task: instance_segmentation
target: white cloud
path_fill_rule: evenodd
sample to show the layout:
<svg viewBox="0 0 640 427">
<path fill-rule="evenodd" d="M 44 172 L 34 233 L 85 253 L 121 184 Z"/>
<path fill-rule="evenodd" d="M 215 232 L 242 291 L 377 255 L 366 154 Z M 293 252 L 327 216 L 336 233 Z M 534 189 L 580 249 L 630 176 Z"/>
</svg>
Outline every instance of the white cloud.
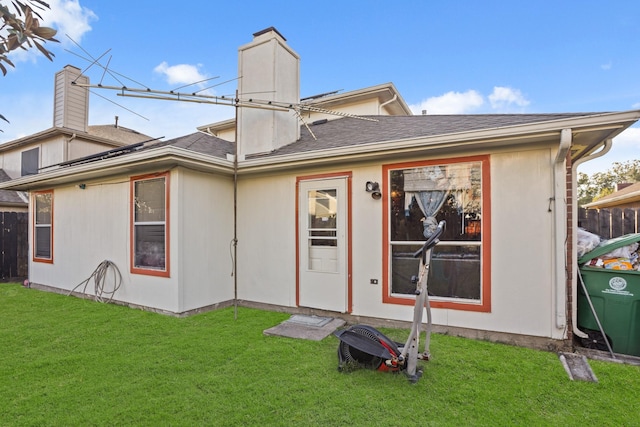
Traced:
<svg viewBox="0 0 640 427">
<path fill-rule="evenodd" d="M 633 104 L 632 107 L 634 109 L 640 109 L 640 102 Z"/>
<path fill-rule="evenodd" d="M 522 109 L 530 104 L 530 101 L 522 94 L 520 90 L 508 87 L 496 86 L 491 94 L 486 97 L 476 90 L 469 90 L 465 92 L 457 92 L 451 91 L 439 96 L 431 97 L 418 104 L 412 105 L 410 107 L 414 114 L 421 114 L 424 109 L 429 114 L 466 114 L 476 112 L 481 109 L 485 110 L 490 109 L 492 113 L 505 112 L 509 112 L 515 108 Z M 486 105 L 486 99 L 488 99 L 489 106 Z"/>
<path fill-rule="evenodd" d="M 79 0 L 49 0 L 50 9 L 41 12 L 44 21 L 42 25 L 52 27 L 58 29 L 57 39 L 64 44 L 69 42 L 66 36 L 67 35 L 79 44 L 83 36 L 92 29 L 90 22 L 98 19 L 97 15 L 91 10 L 80 5 Z"/>
<path fill-rule="evenodd" d="M 53 28 L 57 30 L 56 39 L 63 45 L 69 45 L 72 43 L 66 35 L 69 35 L 75 42 L 79 43 L 84 35 L 91 30 L 90 22 L 98 19 L 94 12 L 87 8 L 80 5 L 78 0 L 48 0 L 51 9 L 39 9 L 34 7 L 34 9 L 42 18 L 41 26 Z M 27 61 L 34 62 L 42 55 L 37 49 L 33 48 L 28 50 L 18 49 L 13 51 L 9 54 L 11 61 L 15 63 Z M 53 50 L 57 44 L 53 43 L 46 43 L 45 46 L 48 50 Z"/>
<path fill-rule="evenodd" d="M 495 110 L 507 110 L 514 105 L 518 107 L 526 107 L 530 103 L 522 94 L 520 90 L 507 87 L 496 86 L 488 97 L 491 107 Z"/>
<path fill-rule="evenodd" d="M 481 107 L 484 103 L 483 95 L 474 90 L 469 90 L 465 92 L 457 92 L 451 91 L 439 96 L 429 98 L 416 105 L 411 105 L 410 107 L 414 114 L 420 114 L 424 109 L 429 114 L 461 114 L 468 113 Z"/>
<path fill-rule="evenodd" d="M 192 84 L 204 80 L 208 78 L 205 74 L 201 73 L 198 65 L 181 64 L 169 66 L 167 62 L 163 62 L 153 69 L 156 73 L 163 74 L 169 84 Z"/>
</svg>

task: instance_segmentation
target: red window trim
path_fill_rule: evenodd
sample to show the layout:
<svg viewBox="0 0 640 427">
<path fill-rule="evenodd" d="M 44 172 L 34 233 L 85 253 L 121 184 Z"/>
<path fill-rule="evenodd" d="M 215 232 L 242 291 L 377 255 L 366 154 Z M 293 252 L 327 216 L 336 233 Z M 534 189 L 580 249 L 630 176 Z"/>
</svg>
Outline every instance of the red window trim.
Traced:
<svg viewBox="0 0 640 427">
<path fill-rule="evenodd" d="M 135 274 L 163 277 L 170 277 L 170 196 L 170 171 L 157 173 L 134 176 L 130 177 L 130 273 Z M 134 210 L 135 182 L 156 178 L 165 177 L 165 269 L 161 270 L 138 267 L 135 267 L 135 232 L 134 221 L 135 223 Z"/>
<path fill-rule="evenodd" d="M 32 216 L 33 214 L 32 243 L 32 258 L 33 262 L 36 262 L 53 264 L 54 256 L 54 194 L 53 190 L 47 190 L 41 191 L 33 192 L 33 209 Z M 40 194 L 51 194 L 51 222 L 50 226 L 51 232 L 50 240 L 51 250 L 50 258 L 42 258 L 36 256 L 36 235 L 35 231 L 36 227 L 36 211 L 37 207 L 36 202 L 36 196 Z"/>
<path fill-rule="evenodd" d="M 483 220 L 481 224 L 482 246 L 482 257 L 481 268 L 482 286 L 481 293 L 482 297 L 480 303 L 472 303 L 449 301 L 438 301 L 431 300 L 430 304 L 432 308 L 440 308 L 479 312 L 491 312 L 491 199 L 490 176 L 490 157 L 486 155 L 455 158 L 451 159 L 441 159 L 399 163 L 383 165 L 383 181 L 382 185 L 384 197 L 382 206 L 383 212 L 383 257 L 382 261 L 383 271 L 383 303 L 414 306 L 415 298 L 411 297 L 399 297 L 390 293 L 390 260 L 389 199 L 390 195 L 389 172 L 391 170 L 443 164 L 474 162 L 480 161 L 482 165 L 482 216 Z"/>
</svg>

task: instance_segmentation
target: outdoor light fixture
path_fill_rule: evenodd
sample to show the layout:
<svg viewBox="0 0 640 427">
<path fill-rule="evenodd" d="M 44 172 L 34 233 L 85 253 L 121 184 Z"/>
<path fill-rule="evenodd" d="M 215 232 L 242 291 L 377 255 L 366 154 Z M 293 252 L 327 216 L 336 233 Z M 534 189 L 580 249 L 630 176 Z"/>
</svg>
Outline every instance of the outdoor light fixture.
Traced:
<svg viewBox="0 0 640 427">
<path fill-rule="evenodd" d="M 376 200 L 380 199 L 381 197 L 381 193 L 380 188 L 378 182 L 376 182 L 368 181 L 365 188 L 367 192 L 371 193 L 371 197 Z"/>
</svg>

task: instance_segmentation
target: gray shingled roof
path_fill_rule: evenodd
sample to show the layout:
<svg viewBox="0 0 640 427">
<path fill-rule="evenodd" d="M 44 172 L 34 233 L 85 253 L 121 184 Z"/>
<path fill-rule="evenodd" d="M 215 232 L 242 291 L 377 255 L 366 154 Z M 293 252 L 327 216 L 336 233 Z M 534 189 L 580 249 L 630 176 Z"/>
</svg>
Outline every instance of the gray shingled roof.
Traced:
<svg viewBox="0 0 640 427">
<path fill-rule="evenodd" d="M 599 114 L 600 113 L 557 113 L 553 114 L 494 114 L 472 115 L 428 115 L 406 116 L 363 116 L 376 119 L 378 121 L 368 121 L 347 117 L 334 120 L 324 121 L 309 125 L 317 139 L 313 138 L 305 126 L 301 126 L 301 136 L 299 140 L 284 146 L 270 153 L 252 155 L 247 157 L 254 158 L 300 153 L 335 148 L 340 148 L 365 144 L 450 134 L 454 133 L 476 131 L 519 125 L 539 123 L 556 120 Z M 234 143 L 199 132 L 169 140 L 153 144 L 144 149 L 150 149 L 169 145 L 187 149 L 197 152 L 223 158 L 234 152 Z"/>
<path fill-rule="evenodd" d="M 0 190 L 0 204 L 11 204 L 13 205 L 18 204 L 22 205 L 27 206 L 27 203 L 19 196 L 17 191 L 7 190 Z M 0 169 L 0 182 L 5 182 L 11 180 L 11 179 L 6 173 L 3 169 Z"/>
<path fill-rule="evenodd" d="M 510 126 L 537 123 L 596 114 L 598 113 L 559 113 L 557 114 L 494 114 L 472 115 L 427 115 L 405 116 L 363 116 L 378 119 L 376 122 L 347 117 L 309 126 L 318 140 L 313 139 L 308 130 L 303 126 L 301 130 L 301 138 L 296 142 L 282 147 L 271 153 L 253 156 L 260 157 L 289 154 L 334 148 L 339 148 L 364 144 L 413 138 L 434 136 L 462 132 L 476 131 Z"/>
<path fill-rule="evenodd" d="M 152 144 L 144 148 L 147 149 L 152 149 L 170 145 L 174 147 L 187 149 L 192 151 L 217 157 L 226 158 L 226 155 L 234 153 L 234 143 L 201 132 L 197 132 L 191 134 L 165 141 Z"/>
<path fill-rule="evenodd" d="M 126 128 L 122 126 L 110 125 L 92 125 L 87 128 L 87 133 L 92 136 L 98 136 L 96 137 L 107 139 L 111 141 L 116 141 L 125 145 L 134 144 L 138 142 L 148 141 L 153 138 L 149 136 L 141 133 L 132 129 Z"/>
<path fill-rule="evenodd" d="M 142 134 L 134 130 L 120 126 L 110 125 L 92 125 L 88 127 L 88 133 L 93 136 L 99 137 L 127 145 L 145 141 L 152 139 L 150 136 Z"/>
</svg>

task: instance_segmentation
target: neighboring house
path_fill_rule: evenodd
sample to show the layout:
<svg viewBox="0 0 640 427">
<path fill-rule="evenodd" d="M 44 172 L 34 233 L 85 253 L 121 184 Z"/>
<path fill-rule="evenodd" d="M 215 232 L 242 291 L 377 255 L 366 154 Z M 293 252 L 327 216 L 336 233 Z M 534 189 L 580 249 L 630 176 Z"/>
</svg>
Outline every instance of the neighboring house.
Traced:
<svg viewBox="0 0 640 427">
<path fill-rule="evenodd" d="M 354 115 L 412 115 L 412 112 L 392 83 L 388 83 L 344 93 L 332 92 L 306 97 L 300 100 L 301 105 L 313 107 L 313 111 L 307 111 L 302 118 L 307 125 L 324 120 L 331 120 L 341 117 L 335 113 L 342 113 Z M 215 123 L 199 126 L 198 130 L 228 141 L 235 141 L 236 123 L 235 118 Z M 326 113 L 321 111 L 329 111 L 333 114 Z"/>
<path fill-rule="evenodd" d="M 593 202 L 584 205 L 583 207 L 589 209 L 618 208 L 624 209 L 625 208 L 640 208 L 640 183 L 634 183 L 616 191 Z"/>
<path fill-rule="evenodd" d="M 150 137 L 116 125 L 88 126 L 89 91 L 84 88 L 70 84 L 75 80 L 88 84 L 88 78 L 82 75 L 78 68 L 68 65 L 55 76 L 53 127 L 0 145 L 0 182 L 6 177 L 13 179 L 37 173 L 60 163 L 141 141 L 148 141 Z M 20 205 L 17 201 L 23 195 L 2 193 L 5 195 L 0 194 L 0 211 L 21 209 L 27 211 L 26 202 Z"/>
<path fill-rule="evenodd" d="M 417 274 L 418 262 L 411 254 L 421 246 L 424 221 L 447 220 L 447 229 L 436 249 L 429 283 L 435 324 L 454 333 L 493 339 L 564 346 L 576 332 L 576 255 L 576 217 L 573 211 L 577 166 L 640 118 L 640 111 L 600 113 L 468 115 L 411 115 L 391 84 L 364 92 L 368 120 L 331 114 L 303 125 L 291 111 L 238 107 L 237 120 L 202 127 L 227 139 L 199 132 L 108 158 L 53 168 L 0 185 L 4 189 L 31 192 L 31 234 L 36 236 L 29 278 L 36 285 L 67 292 L 83 282 L 103 260 L 110 260 L 122 273 L 122 282 L 113 299 L 128 304 L 176 314 L 186 314 L 234 302 L 294 311 L 329 312 L 404 321 L 412 319 L 411 276 Z M 239 48 L 239 94 L 263 92 L 275 103 L 299 102 L 299 57 L 275 29 L 255 33 L 253 41 Z M 360 111 L 336 94 L 331 109 L 343 107 L 342 114 Z"/>
<path fill-rule="evenodd" d="M 88 89 L 70 84 L 76 80 L 84 84 L 88 82 L 87 76 L 82 76 L 79 69 L 69 65 L 55 75 L 53 127 L 37 133 L 4 143 L 0 145 L 0 183 L 26 176 L 32 175 L 72 160 L 138 142 L 150 140 L 149 136 L 115 125 L 88 126 L 89 93 Z M 2 261 L 0 265 L 0 278 L 11 278 L 27 276 L 27 250 L 29 241 L 26 234 L 22 235 L 28 229 L 21 225 L 27 221 L 28 203 L 28 196 L 25 192 L 5 189 L 0 191 L 0 214 L 5 213 L 2 217 L 2 229 L 0 229 L 0 245 Z"/>
</svg>

